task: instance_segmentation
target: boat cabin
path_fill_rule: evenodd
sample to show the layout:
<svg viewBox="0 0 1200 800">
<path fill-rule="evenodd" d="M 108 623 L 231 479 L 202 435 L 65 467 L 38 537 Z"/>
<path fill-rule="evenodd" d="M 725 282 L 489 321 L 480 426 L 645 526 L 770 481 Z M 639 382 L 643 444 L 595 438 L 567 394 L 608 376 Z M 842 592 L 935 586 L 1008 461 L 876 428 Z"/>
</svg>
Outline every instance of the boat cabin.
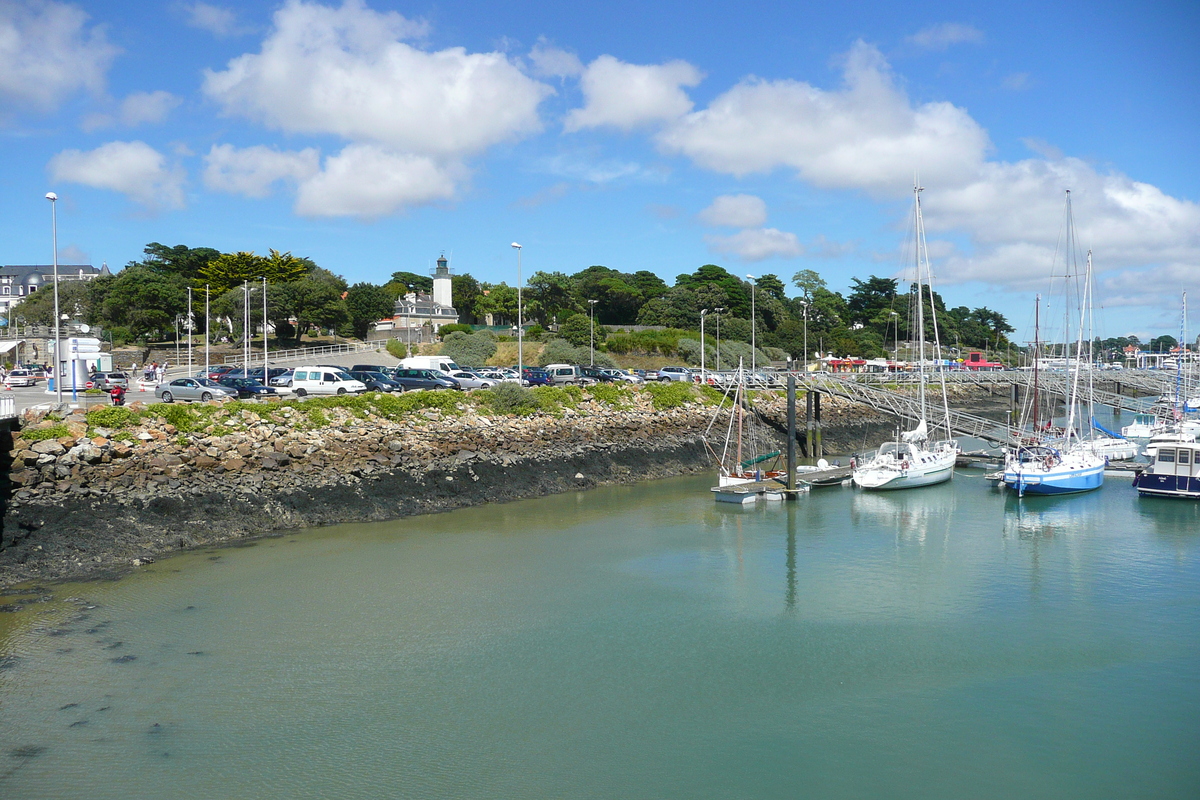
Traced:
<svg viewBox="0 0 1200 800">
<path fill-rule="evenodd" d="M 1179 497 L 1193 499 L 1200 499 L 1200 443 L 1161 444 L 1154 456 L 1154 460 L 1148 469 L 1139 475 L 1135 482 L 1140 495 Z"/>
</svg>

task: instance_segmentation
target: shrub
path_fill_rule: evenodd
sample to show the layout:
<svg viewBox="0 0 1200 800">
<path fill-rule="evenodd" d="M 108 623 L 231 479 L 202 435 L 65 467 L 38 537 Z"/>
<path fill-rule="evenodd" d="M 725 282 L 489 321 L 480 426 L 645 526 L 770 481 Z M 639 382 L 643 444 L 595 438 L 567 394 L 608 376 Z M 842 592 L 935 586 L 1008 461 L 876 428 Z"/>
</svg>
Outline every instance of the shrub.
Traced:
<svg viewBox="0 0 1200 800">
<path fill-rule="evenodd" d="M 441 350 L 441 354 L 450 358 L 460 364 L 476 366 L 486 363 L 495 353 L 497 349 L 496 341 L 487 336 L 481 336 L 454 330 L 445 337 Z"/>
<path fill-rule="evenodd" d="M 394 338 L 389 338 L 386 343 L 386 351 L 395 358 L 402 359 L 408 356 L 407 355 L 405 344 L 399 340 Z"/>
<path fill-rule="evenodd" d="M 539 366 L 558 363 L 571 364 L 582 364 L 588 361 L 587 348 L 577 348 L 564 339 L 556 338 L 546 344 L 538 358 L 537 362 Z"/>
<path fill-rule="evenodd" d="M 203 428 L 202 421 L 205 415 L 198 409 L 207 407 L 202 406 L 196 407 L 180 404 L 153 403 L 146 409 L 150 414 L 160 417 L 173 426 L 180 432 L 190 432 Z"/>
<path fill-rule="evenodd" d="M 593 398 L 608 405 L 618 408 L 624 407 L 629 396 L 628 392 L 622 385 L 614 383 L 606 384 L 603 383 L 590 387 L 589 391 Z"/>
<path fill-rule="evenodd" d="M 690 384 L 673 381 L 668 383 L 648 383 L 644 388 L 652 395 L 652 402 L 656 410 L 664 410 L 683 406 L 695 400 L 696 396 Z"/>
<path fill-rule="evenodd" d="M 438 328 L 438 336 L 445 337 L 454 332 L 459 332 L 471 334 L 473 329 L 470 325 L 461 323 L 454 323 L 452 324 L 443 325 Z"/>
<path fill-rule="evenodd" d="M 33 442 L 59 438 L 70 435 L 69 431 L 64 423 L 45 428 L 22 431 L 21 437 L 24 441 Z"/>
<path fill-rule="evenodd" d="M 531 390 L 513 383 L 501 383 L 488 391 L 484 401 L 493 411 L 503 414 L 528 415 L 540 410 L 541 406 L 537 397 Z"/>
<path fill-rule="evenodd" d="M 535 324 L 526 329 L 523 337 L 526 342 L 532 340 L 536 341 L 541 339 L 546 333 L 546 329 L 539 324 Z"/>
<path fill-rule="evenodd" d="M 110 406 L 89 410 L 86 416 L 89 426 L 118 429 L 126 427 L 135 422 L 139 419 L 139 414 L 125 407 Z"/>
</svg>

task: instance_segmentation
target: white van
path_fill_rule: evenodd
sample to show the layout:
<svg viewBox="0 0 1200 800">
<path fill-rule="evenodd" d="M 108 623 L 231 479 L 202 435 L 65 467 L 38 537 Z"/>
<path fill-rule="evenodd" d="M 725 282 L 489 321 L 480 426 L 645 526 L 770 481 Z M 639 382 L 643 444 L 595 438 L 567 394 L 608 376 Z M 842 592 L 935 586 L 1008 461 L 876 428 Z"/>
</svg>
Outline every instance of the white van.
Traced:
<svg viewBox="0 0 1200 800">
<path fill-rule="evenodd" d="M 461 367 L 448 357 L 440 356 L 414 356 L 401 360 L 399 367 L 406 369 L 435 369 L 447 373 L 461 371 Z"/>
<path fill-rule="evenodd" d="M 552 364 L 544 367 L 553 385 L 573 384 L 588 385 L 596 382 L 584 374 L 581 366 L 564 364 Z"/>
<path fill-rule="evenodd" d="M 292 390 L 299 398 L 309 394 L 318 395 L 340 395 L 365 392 L 367 388 L 365 384 L 353 378 L 347 373 L 339 368 L 315 366 L 304 366 L 296 368 L 292 380 Z"/>
</svg>

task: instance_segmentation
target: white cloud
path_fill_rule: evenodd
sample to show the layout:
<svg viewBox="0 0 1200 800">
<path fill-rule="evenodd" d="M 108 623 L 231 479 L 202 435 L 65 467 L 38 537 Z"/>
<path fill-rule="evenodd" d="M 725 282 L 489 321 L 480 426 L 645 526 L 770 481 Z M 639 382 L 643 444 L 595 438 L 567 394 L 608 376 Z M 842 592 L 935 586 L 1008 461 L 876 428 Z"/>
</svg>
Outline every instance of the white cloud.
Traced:
<svg viewBox="0 0 1200 800">
<path fill-rule="evenodd" d="M 339 9 L 299 0 L 290 0 L 274 15 L 274 27 L 257 54 L 245 54 L 230 61 L 224 71 L 206 71 L 203 90 L 229 114 L 245 117 L 289 133 L 332 134 L 354 142 L 372 142 L 395 151 L 446 159 L 478 153 L 497 143 L 513 140 L 541 130 L 537 107 L 554 90 L 530 78 L 502 53 L 469 54 L 461 47 L 426 53 L 401 41 L 422 35 L 427 28 L 394 12 L 374 12 L 358 0 L 347 0 Z"/>
<path fill-rule="evenodd" d="M 546 172 L 553 175 L 594 184 L 604 184 L 623 179 L 630 179 L 644 181 L 661 179 L 661 175 L 638 164 L 613 158 L 599 159 L 587 153 L 562 153 L 541 161 L 540 166 Z"/>
<path fill-rule="evenodd" d="M 530 53 L 530 59 L 534 65 L 533 73 L 543 77 L 574 77 L 582 74 L 584 70 L 582 63 L 574 53 L 560 49 L 549 44 L 542 38 L 534 47 Z"/>
<path fill-rule="evenodd" d="M 718 196 L 710 205 L 699 213 L 698 217 L 704 224 L 716 227 L 726 226 L 727 227 L 752 228 L 764 225 L 767 219 L 767 210 L 765 202 L 760 197 L 744 194 Z"/>
<path fill-rule="evenodd" d="M 882 196 L 897 196 L 908 190 L 914 170 L 931 183 L 960 183 L 977 173 L 989 144 L 986 132 L 963 110 L 943 101 L 912 106 L 877 49 L 858 41 L 847 55 L 843 87 L 829 92 L 802 82 L 747 79 L 716 98 L 707 108 L 686 115 L 657 137 L 663 150 L 683 154 L 704 168 L 737 176 L 789 167 L 810 183 L 827 188 L 857 188 Z"/>
<path fill-rule="evenodd" d="M 279 181 L 302 182 L 315 176 L 320 170 L 320 154 L 314 147 L 295 152 L 284 152 L 271 147 L 257 146 L 241 149 L 228 144 L 213 145 L 205 160 L 204 183 L 209 189 L 256 198 L 264 198 L 271 193 L 272 185 Z"/>
<path fill-rule="evenodd" d="M 91 131 L 117 124 L 127 127 L 135 127 L 142 124 L 163 122 L 173 108 L 181 104 L 181 99 L 170 93 L 162 90 L 151 92 L 137 92 L 127 96 L 115 114 L 92 114 L 85 118 L 82 126 L 85 131 Z"/>
<path fill-rule="evenodd" d="M 168 165 L 166 157 L 142 141 L 125 142 L 113 141 L 91 151 L 65 150 L 52 158 L 48 166 L 52 179 L 58 181 L 66 181 L 122 193 L 151 210 L 163 208 L 182 208 L 184 204 L 183 184 L 186 176 L 181 167 Z"/>
<path fill-rule="evenodd" d="M 773 257 L 793 258 L 803 254 L 803 248 L 794 234 L 771 228 L 743 230 L 730 236 L 706 236 L 705 240 L 712 252 L 725 255 L 734 255 L 745 261 L 758 261 Z"/>
<path fill-rule="evenodd" d="M 702 80 L 704 74 L 687 62 L 677 60 L 660 65 L 636 65 L 623 62 L 609 55 L 602 55 L 586 67 L 581 78 L 581 86 L 585 99 L 585 107 L 569 112 L 564 127 L 569 132 L 594 127 L 609 126 L 628 131 L 641 126 L 673 120 L 689 112 L 694 105 L 681 87 L 694 87 Z"/>
<path fill-rule="evenodd" d="M 202 2 L 196 2 L 184 7 L 190 26 L 207 31 L 219 37 L 231 37 L 251 32 L 251 28 L 240 23 L 236 13 L 231 9 Z"/>
<path fill-rule="evenodd" d="M 906 38 L 908 42 L 924 49 L 937 50 L 946 50 L 950 45 L 965 43 L 981 43 L 984 39 L 984 33 L 970 24 L 948 22 L 934 25 L 926 28 L 913 35 Z"/>
<path fill-rule="evenodd" d="M 19 2 L 9 1 L 0 2 L 0 97 L 6 105 L 25 106 L 41 111 L 51 111 L 68 96 L 81 89 L 99 94 L 104 88 L 107 70 L 120 50 L 108 42 L 103 27 L 87 25 L 88 16 L 80 7 L 51 0 Z M 0 110 L 0 118 L 8 115 Z"/>
<path fill-rule="evenodd" d="M 65 247 L 60 248 L 58 254 L 60 266 L 64 264 L 71 265 L 85 265 L 90 263 L 90 256 L 88 253 L 77 246 L 72 244 Z"/>
<path fill-rule="evenodd" d="M 305 216 L 353 216 L 376 219 L 409 207 L 451 200 L 455 195 L 457 182 L 465 176 L 465 169 L 452 165 L 447 167 L 430 158 L 416 155 L 392 153 L 372 145 L 349 145 L 340 154 L 326 159 L 323 170 L 300 184 L 295 207 L 296 212 Z"/>
</svg>

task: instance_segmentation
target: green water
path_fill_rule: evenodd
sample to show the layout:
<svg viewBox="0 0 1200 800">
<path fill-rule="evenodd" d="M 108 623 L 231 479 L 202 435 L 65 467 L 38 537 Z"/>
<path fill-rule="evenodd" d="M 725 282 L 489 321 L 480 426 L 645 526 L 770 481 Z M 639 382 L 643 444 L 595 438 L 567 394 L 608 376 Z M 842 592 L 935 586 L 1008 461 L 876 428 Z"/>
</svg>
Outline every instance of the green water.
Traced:
<svg viewBox="0 0 1200 800">
<path fill-rule="evenodd" d="M 1016 503 L 986 486 L 979 473 L 961 472 L 949 485 L 889 494 L 823 489 L 792 504 L 742 509 L 713 503 L 703 477 L 592 491 L 388 523 L 330 528 L 161 561 L 121 581 L 54 587 L 55 600 L 0 617 L 0 798 L 1093 798 L 1200 797 L 1200 504 L 1138 499 L 1125 480 L 1111 478 L 1099 493 Z"/>
</svg>

